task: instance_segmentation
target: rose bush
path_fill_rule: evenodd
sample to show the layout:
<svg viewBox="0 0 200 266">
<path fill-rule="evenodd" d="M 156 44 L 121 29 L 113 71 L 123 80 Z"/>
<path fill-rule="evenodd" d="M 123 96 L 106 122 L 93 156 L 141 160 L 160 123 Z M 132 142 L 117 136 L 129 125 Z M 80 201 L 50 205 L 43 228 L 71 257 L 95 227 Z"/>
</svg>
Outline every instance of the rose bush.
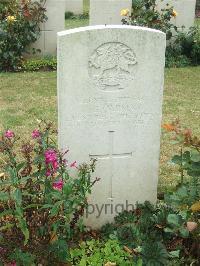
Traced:
<svg viewBox="0 0 200 266">
<path fill-rule="evenodd" d="M 176 17 L 177 16 L 177 12 L 172 8 L 174 7 L 167 6 L 163 9 L 162 10 L 161 12 L 156 9 L 156 0 L 135 0 L 137 1 L 132 1 L 132 10 L 130 10 L 126 9 L 121 11 L 122 21 L 123 24 L 135 25 L 136 26 L 142 26 L 152 28 L 159 30 L 160 30 L 166 33 L 167 39 L 170 39 L 172 36 L 172 30 L 177 30 L 177 28 L 170 22 L 172 17 Z"/>
<path fill-rule="evenodd" d="M 44 6 L 45 0 L 39 1 L 19 0 L 12 0 L 8 1 L 4 0 L 0 2 L 0 71 L 8 71 L 12 70 L 16 71 L 20 68 L 22 64 L 23 54 L 26 50 L 27 47 L 38 39 L 40 33 L 40 29 L 39 25 L 47 19 Z"/>
</svg>

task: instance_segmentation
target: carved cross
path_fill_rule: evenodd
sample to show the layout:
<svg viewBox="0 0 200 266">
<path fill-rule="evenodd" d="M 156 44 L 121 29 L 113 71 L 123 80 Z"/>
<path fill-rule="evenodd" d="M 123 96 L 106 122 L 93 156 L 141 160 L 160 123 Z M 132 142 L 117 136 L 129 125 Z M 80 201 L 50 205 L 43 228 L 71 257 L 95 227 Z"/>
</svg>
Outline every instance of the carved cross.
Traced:
<svg viewBox="0 0 200 266">
<path fill-rule="evenodd" d="M 129 158 L 132 156 L 133 152 L 119 153 L 115 153 L 113 152 L 114 148 L 114 131 L 109 131 L 109 153 L 107 154 L 90 154 L 89 157 L 91 158 L 95 158 L 98 160 L 109 160 L 110 179 L 110 185 L 109 192 L 110 196 L 108 199 L 112 200 L 113 198 L 113 190 L 112 192 L 113 184 L 113 177 L 114 173 L 113 164 L 113 160 L 117 158 L 117 159 L 122 158 L 122 159 Z"/>
</svg>

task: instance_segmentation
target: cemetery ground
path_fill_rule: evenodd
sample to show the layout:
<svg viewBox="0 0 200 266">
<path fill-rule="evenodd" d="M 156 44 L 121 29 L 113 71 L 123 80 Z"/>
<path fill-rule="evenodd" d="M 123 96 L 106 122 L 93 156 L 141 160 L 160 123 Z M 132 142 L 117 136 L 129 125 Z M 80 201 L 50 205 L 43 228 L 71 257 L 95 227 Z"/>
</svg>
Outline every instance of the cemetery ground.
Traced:
<svg viewBox="0 0 200 266">
<path fill-rule="evenodd" d="M 147 203 L 138 206 L 134 212 L 120 214 L 116 219 L 114 224 L 110 224 L 103 227 L 100 232 L 96 231 L 78 231 L 78 238 L 74 238 L 68 247 L 77 247 L 70 249 L 70 256 L 66 249 L 66 241 L 57 242 L 57 236 L 51 233 L 50 243 L 36 245 L 31 238 L 28 246 L 23 244 L 24 238 L 22 234 L 13 235 L 8 233 L 8 244 L 0 239 L 0 266 L 2 257 L 5 262 L 13 261 L 13 264 L 4 265 L 34 265 L 33 261 L 45 266 L 52 265 L 85 265 L 124 266 L 161 265 L 165 266 L 184 265 L 198 265 L 199 249 L 198 230 L 194 230 L 198 224 L 193 221 L 198 219 L 198 213 L 199 207 L 198 203 L 192 205 L 192 222 L 179 221 L 180 215 L 170 207 L 162 204 L 154 207 Z M 31 133 L 37 126 L 38 120 L 43 119 L 54 122 L 57 128 L 57 113 L 56 72 L 23 72 L 19 73 L 0 73 L 0 130 L 11 129 L 25 142 L 30 139 Z M 163 124 L 179 118 L 183 126 L 191 128 L 195 135 L 199 135 L 200 108 L 199 103 L 199 77 L 200 67 L 188 67 L 184 68 L 165 69 L 165 83 L 163 109 Z M 158 192 L 168 191 L 180 181 L 180 175 L 178 168 L 168 162 L 178 151 L 180 146 L 172 146 L 169 135 L 163 133 L 161 140 L 160 171 Z M 192 231 L 188 239 L 188 231 L 184 229 L 186 225 Z M 52 220 L 52 216 L 44 221 L 45 226 Z M 159 240 L 164 233 L 163 241 L 168 251 Z M 4 259 L 7 251 L 11 252 L 8 259 Z M 58 263 L 58 262 L 71 260 L 69 264 Z M 184 190 L 184 185 L 179 191 L 181 197 Z M 78 246 L 80 240 L 88 240 Z M 9 220 L 5 225 L 9 225 L 10 218 L 4 218 Z M 133 257 L 138 261 L 131 262 Z M 169 239 L 169 233 L 174 237 Z M 1 165 L 0 161 L 0 172 L 2 174 Z M 153 243 L 151 237 L 156 239 Z M 189 203 L 193 202 L 189 197 Z M 140 246 L 142 244 L 142 254 Z M 16 260 L 20 264 L 15 264 Z M 31 218 L 35 217 L 35 213 Z M 86 260 L 88 264 L 84 264 Z"/>
<path fill-rule="evenodd" d="M 13 130 L 19 134 L 22 139 L 26 139 L 28 135 L 34 128 L 37 123 L 37 119 L 44 119 L 48 121 L 53 121 L 56 126 L 57 121 L 56 92 L 56 72 L 28 72 L 24 73 L 4 73 L 0 74 L 0 88 L 1 93 L 0 102 L 0 130 L 3 130 L 5 126 Z M 180 119 L 182 125 L 192 129 L 195 135 L 199 135 L 200 131 L 198 122 L 200 118 L 199 91 L 199 79 L 200 67 L 188 67 L 186 68 L 173 68 L 165 70 L 165 84 L 163 110 L 163 123 L 168 123 L 177 118 Z M 168 162 L 176 150 L 176 146 L 171 145 L 170 140 L 168 135 L 162 133 L 161 143 L 160 170 L 159 187 L 159 191 L 162 191 L 171 186 L 175 186 L 177 182 L 178 170 Z"/>
<path fill-rule="evenodd" d="M 84 97 L 88 97 L 87 90 L 91 85 L 82 82 L 80 64 L 76 64 L 76 55 L 68 60 L 64 54 L 65 62 L 69 62 L 58 75 L 59 104 L 57 104 L 57 75 L 55 71 L 46 71 L 56 69 L 56 58 L 44 57 L 40 63 L 30 62 L 30 68 L 22 66 L 19 73 L 0 73 L 0 133 L 0 169 L 0 266 L 54 265 L 63 266 L 150 266 L 199 265 L 200 259 L 200 181 L 200 151 L 199 126 L 200 116 L 199 79 L 200 67 L 165 68 L 165 86 L 162 113 L 163 117 L 162 126 L 158 192 L 157 202 L 149 200 L 154 204 L 139 199 L 140 195 L 148 198 L 148 193 L 156 195 L 156 188 L 151 191 L 152 180 L 158 173 L 147 171 L 144 177 L 141 168 L 154 165 L 154 148 L 156 140 L 153 129 L 154 121 L 146 127 L 141 127 L 136 136 L 145 136 L 144 145 L 142 137 L 137 143 L 142 153 L 138 160 L 133 155 L 130 169 L 126 163 L 122 170 L 115 173 L 115 187 L 120 188 L 117 198 L 112 192 L 112 180 L 109 201 L 100 201 L 105 198 L 101 192 L 109 191 L 109 184 L 101 186 L 108 176 L 103 167 L 99 169 L 99 163 L 94 160 L 78 166 L 81 153 L 87 151 L 85 159 L 94 157 L 110 159 L 110 178 L 113 173 L 113 159 L 122 155 L 127 158 L 132 153 L 121 153 L 114 150 L 114 130 L 109 128 L 109 154 L 89 153 L 90 143 L 100 143 L 101 133 L 94 128 L 100 138 L 91 142 L 90 126 L 93 118 L 87 119 L 87 132 L 80 127 L 74 127 L 79 107 L 71 104 L 71 92 L 80 95 L 84 89 Z M 66 14 L 65 29 L 88 26 L 89 0 L 84 0 L 84 13 L 80 15 Z M 135 93 L 137 99 L 141 91 L 146 95 L 151 95 L 151 106 L 148 99 L 148 110 L 157 104 L 156 86 L 161 83 L 155 79 L 152 87 L 152 78 L 147 78 L 148 82 Z M 109 223 L 99 228 L 96 223 L 110 212 L 113 214 L 112 208 L 117 216 Z M 59 139 L 72 146 L 70 150 L 64 153 L 57 149 L 57 128 L 59 128 Z M 71 72 L 73 80 L 66 88 L 71 88 L 64 95 L 60 92 L 65 90 L 60 81 L 63 72 L 67 82 Z M 133 142 L 135 130 L 129 122 L 128 129 L 131 140 L 129 144 L 133 144 L 132 151 L 137 148 Z M 134 196 L 137 190 L 137 199 L 141 203 L 127 205 L 129 195 Z M 91 214 L 97 219 L 91 226 L 86 221 L 79 219 Z M 64 129 L 58 124 L 57 117 L 61 120 L 72 121 Z M 159 79 L 159 67 L 152 63 L 151 75 L 157 74 Z M 75 151 L 77 141 L 81 140 L 72 162 L 69 153 Z M 95 204 L 91 204 L 90 196 L 96 197 L 99 192 L 101 196 Z M 57 105 L 69 108 L 58 114 Z M 124 184 L 129 186 L 132 191 L 123 190 Z M 137 186 L 137 180 L 143 180 L 141 186 Z M 41 63 L 44 67 L 40 69 L 37 65 Z M 73 72 L 73 65 L 78 70 Z M 79 115 L 84 115 L 82 108 Z M 60 148 L 67 148 L 60 143 Z M 144 112 L 145 105 L 140 109 Z M 151 137 L 155 143 L 151 144 Z M 94 212 L 98 209 L 98 216 Z M 58 54 L 59 61 L 62 56 Z M 137 113 L 136 107 L 133 114 Z M 73 147 L 73 137 L 75 142 Z"/>
</svg>

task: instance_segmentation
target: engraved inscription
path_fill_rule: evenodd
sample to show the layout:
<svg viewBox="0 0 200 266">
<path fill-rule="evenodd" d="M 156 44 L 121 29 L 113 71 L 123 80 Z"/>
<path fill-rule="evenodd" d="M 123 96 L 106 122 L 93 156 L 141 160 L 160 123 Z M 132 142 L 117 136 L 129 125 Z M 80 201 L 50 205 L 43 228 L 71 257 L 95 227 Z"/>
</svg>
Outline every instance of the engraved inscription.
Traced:
<svg viewBox="0 0 200 266">
<path fill-rule="evenodd" d="M 147 126 L 153 123 L 154 119 L 156 119 L 159 115 L 158 113 L 150 112 L 144 109 L 143 103 L 144 99 L 143 98 L 121 97 L 116 97 L 108 99 L 103 97 L 92 97 L 83 99 L 79 104 L 78 110 L 81 110 L 81 112 L 77 112 L 73 110 L 69 111 L 65 116 L 65 121 L 69 124 L 77 125 L 82 123 L 86 123 L 87 125 L 94 126 L 101 124 L 102 125 L 111 125 L 125 123 L 129 122 L 133 125 L 137 126 L 138 125 L 142 125 Z"/>
<path fill-rule="evenodd" d="M 101 45 L 93 52 L 89 59 L 89 65 L 88 67 L 89 75 L 97 87 L 103 90 L 114 91 L 114 90 L 125 89 L 130 81 L 133 80 L 134 76 L 133 69 L 134 71 L 134 65 L 137 63 L 135 54 L 131 48 L 124 44 L 119 42 L 109 42 Z"/>
</svg>

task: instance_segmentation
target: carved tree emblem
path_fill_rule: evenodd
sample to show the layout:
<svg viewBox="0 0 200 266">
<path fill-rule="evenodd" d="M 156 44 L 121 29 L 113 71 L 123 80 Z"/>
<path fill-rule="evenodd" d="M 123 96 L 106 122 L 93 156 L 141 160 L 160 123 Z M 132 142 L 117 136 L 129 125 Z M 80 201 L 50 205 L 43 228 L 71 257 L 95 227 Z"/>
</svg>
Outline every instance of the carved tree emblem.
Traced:
<svg viewBox="0 0 200 266">
<path fill-rule="evenodd" d="M 133 66 L 137 63 L 135 54 L 131 48 L 124 44 L 117 42 L 110 42 L 101 45 L 93 52 L 89 59 L 89 74 L 97 86 L 104 90 L 108 90 L 125 89 L 128 84 L 133 78 Z"/>
</svg>

